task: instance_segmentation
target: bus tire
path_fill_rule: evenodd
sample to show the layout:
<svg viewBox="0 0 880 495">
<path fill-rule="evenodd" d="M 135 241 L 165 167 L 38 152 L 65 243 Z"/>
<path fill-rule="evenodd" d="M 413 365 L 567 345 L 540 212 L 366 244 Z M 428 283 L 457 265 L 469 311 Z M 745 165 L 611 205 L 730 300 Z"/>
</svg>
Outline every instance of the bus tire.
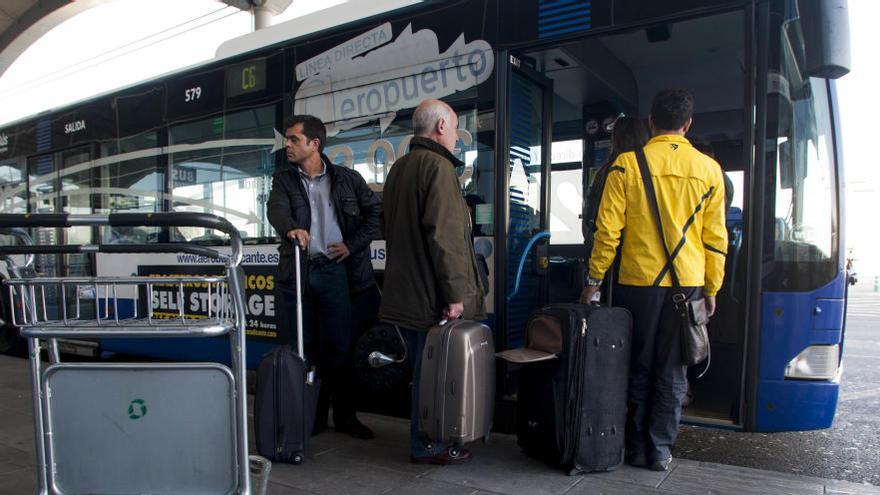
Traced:
<svg viewBox="0 0 880 495">
<path fill-rule="evenodd" d="M 24 340 L 19 337 L 17 330 L 9 326 L 4 325 L 0 330 L 0 354 L 5 354 L 18 356 L 22 356 L 25 354 L 24 349 Z"/>
<path fill-rule="evenodd" d="M 0 300 L 0 320 L 2 320 L 2 324 L 0 324 L 0 354 L 5 354 L 19 356 L 24 356 L 26 353 L 26 343 L 25 339 L 21 338 L 17 329 L 11 325 L 12 319 L 8 306 L 8 302 L 4 299 Z"/>
<path fill-rule="evenodd" d="M 25 341 L 18 333 L 18 329 L 12 326 L 12 320 L 9 316 L 9 312 L 5 302 L 0 302 L 0 318 L 3 322 L 0 326 L 0 354 L 8 354 L 14 356 L 23 356 L 26 354 L 25 349 L 26 348 Z"/>
</svg>

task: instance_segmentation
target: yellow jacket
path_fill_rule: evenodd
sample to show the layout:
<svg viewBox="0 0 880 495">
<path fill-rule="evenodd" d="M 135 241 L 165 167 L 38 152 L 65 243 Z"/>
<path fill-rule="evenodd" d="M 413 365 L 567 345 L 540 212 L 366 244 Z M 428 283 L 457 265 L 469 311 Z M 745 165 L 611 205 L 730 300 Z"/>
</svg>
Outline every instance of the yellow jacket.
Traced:
<svg viewBox="0 0 880 495">
<path fill-rule="evenodd" d="M 644 148 L 656 192 L 667 245 L 673 258 L 677 275 L 682 286 L 702 286 L 704 295 L 713 297 L 722 285 L 727 244 L 724 205 L 725 192 L 722 171 L 717 162 L 695 149 L 682 135 L 660 135 L 651 139 Z M 620 266 L 619 284 L 636 286 L 672 286 L 671 279 L 665 267 L 666 259 L 644 189 L 635 153 L 629 152 L 620 155 L 609 171 L 599 209 L 593 247 L 588 269 L 592 278 L 602 278 L 612 263 L 622 236 L 625 231 Z"/>
</svg>

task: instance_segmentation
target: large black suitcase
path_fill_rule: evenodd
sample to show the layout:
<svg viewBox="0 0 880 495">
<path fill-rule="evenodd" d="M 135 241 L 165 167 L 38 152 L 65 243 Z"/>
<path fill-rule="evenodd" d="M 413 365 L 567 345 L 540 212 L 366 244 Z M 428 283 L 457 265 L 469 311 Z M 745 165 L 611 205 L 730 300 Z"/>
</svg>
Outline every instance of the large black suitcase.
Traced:
<svg viewBox="0 0 880 495">
<path fill-rule="evenodd" d="M 288 345 L 281 345 L 263 356 L 257 370 L 254 406 L 254 422 L 256 446 L 259 454 L 273 461 L 298 464 L 303 461 L 314 424 L 320 385 L 320 381 L 316 379 L 314 369 L 310 367 L 303 357 L 302 310 L 300 248 L 295 248 L 296 280 L 296 317 L 297 353 Z"/>
<path fill-rule="evenodd" d="M 531 315 L 528 325 L 559 325 L 563 348 L 556 359 L 523 365 L 519 373 L 517 416 L 518 444 L 529 454 L 561 467 L 571 474 L 615 469 L 623 462 L 625 451 L 624 439 L 632 325 L 632 319 L 627 309 L 576 304 L 554 304 L 540 309 Z"/>
</svg>

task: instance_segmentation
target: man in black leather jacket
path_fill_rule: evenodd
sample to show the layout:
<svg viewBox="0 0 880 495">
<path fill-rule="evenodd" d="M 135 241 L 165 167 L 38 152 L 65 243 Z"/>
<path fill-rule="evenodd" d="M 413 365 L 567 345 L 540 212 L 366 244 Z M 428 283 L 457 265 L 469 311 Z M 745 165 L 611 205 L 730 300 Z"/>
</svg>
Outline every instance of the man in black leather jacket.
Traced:
<svg viewBox="0 0 880 495">
<path fill-rule="evenodd" d="M 293 329 L 296 325 L 292 318 L 295 305 L 294 239 L 308 250 L 304 272 L 304 339 L 306 358 L 316 367 L 323 380 L 322 394 L 327 393 L 333 403 L 333 414 L 336 430 L 364 439 L 373 438 L 372 431 L 356 419 L 352 383 L 352 309 L 350 296 L 375 284 L 370 257 L 370 243 L 380 235 L 381 201 L 369 188 L 360 174 L 345 167 L 334 165 L 322 154 L 327 135 L 323 123 L 315 117 L 307 115 L 294 115 L 285 122 L 285 147 L 290 165 L 275 173 L 267 207 L 267 217 L 281 238 L 278 283 L 281 299 L 278 311 L 280 327 Z M 326 420 L 326 413 L 319 409 L 315 430 L 320 430 Z"/>
</svg>

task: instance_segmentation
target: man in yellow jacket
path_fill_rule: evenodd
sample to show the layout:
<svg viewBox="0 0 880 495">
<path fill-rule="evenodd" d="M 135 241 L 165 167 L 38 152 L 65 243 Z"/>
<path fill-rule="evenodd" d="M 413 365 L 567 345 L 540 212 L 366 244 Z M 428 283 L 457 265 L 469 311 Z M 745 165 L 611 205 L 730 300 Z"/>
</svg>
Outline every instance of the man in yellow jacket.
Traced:
<svg viewBox="0 0 880 495">
<path fill-rule="evenodd" d="M 672 301 L 672 285 L 667 260 L 645 191 L 635 153 L 621 154 L 609 171 L 597 218 L 594 246 L 590 257 L 588 281 L 580 300 L 585 303 L 591 300 L 615 257 L 618 245 L 622 243 L 619 278 L 614 297 L 615 303 L 630 310 L 634 321 L 627 427 L 627 462 L 663 472 L 668 469 L 681 415 L 681 402 L 687 389 L 686 368 L 681 361 L 679 320 Z M 692 299 L 705 298 L 708 314 L 714 313 L 716 294 L 722 284 L 727 243 L 724 206 L 725 191 L 721 168 L 713 159 L 697 151 L 684 136 L 692 125 L 693 97 L 684 89 L 660 91 L 653 100 L 648 122 L 653 136 L 644 149 L 655 190 L 667 246 L 683 291 Z"/>
</svg>

